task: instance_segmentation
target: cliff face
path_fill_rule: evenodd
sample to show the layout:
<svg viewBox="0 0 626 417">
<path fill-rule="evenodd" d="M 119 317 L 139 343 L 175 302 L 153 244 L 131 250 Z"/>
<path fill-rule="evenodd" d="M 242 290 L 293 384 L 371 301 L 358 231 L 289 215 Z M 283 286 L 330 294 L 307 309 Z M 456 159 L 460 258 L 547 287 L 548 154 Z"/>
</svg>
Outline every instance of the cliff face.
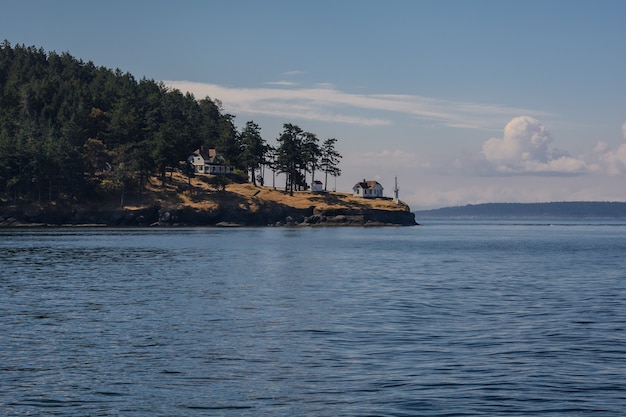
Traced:
<svg viewBox="0 0 626 417">
<path fill-rule="evenodd" d="M 6 207 L 0 210 L 0 227 L 31 226 L 96 225 L 117 227 L 148 226 L 318 226 L 405 226 L 416 225 L 414 214 L 409 211 L 392 211 L 376 209 L 336 209 L 322 210 L 311 207 L 305 209 L 276 204 L 266 204 L 252 211 L 243 208 L 223 207 L 212 210 L 206 210 L 189 207 L 170 207 L 152 206 L 136 209 L 104 209 L 96 207 L 68 207 L 50 206 Z"/>
</svg>

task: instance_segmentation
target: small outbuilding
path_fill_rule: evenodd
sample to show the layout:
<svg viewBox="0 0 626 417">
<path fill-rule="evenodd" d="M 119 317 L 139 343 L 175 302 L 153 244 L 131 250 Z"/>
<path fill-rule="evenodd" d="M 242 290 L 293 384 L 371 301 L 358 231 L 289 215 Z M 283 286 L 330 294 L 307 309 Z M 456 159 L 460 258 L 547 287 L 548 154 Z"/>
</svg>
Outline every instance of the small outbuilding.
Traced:
<svg viewBox="0 0 626 417">
<path fill-rule="evenodd" d="M 324 190 L 323 184 L 322 182 L 318 180 L 314 180 L 311 184 L 311 191 L 314 192 L 323 192 Z"/>
<path fill-rule="evenodd" d="M 381 184 L 376 181 L 368 181 L 364 179 L 360 182 L 359 182 L 353 186 L 353 194 L 355 197 L 368 198 L 374 198 L 383 197 L 383 188 Z"/>
</svg>

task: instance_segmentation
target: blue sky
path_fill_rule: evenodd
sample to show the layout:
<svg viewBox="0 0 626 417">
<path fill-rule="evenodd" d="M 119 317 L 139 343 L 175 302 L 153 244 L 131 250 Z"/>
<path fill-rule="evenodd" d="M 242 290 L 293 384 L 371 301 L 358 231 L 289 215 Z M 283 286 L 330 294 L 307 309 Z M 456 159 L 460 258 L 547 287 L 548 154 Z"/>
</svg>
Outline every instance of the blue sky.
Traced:
<svg viewBox="0 0 626 417">
<path fill-rule="evenodd" d="M 239 126 L 252 119 L 261 126 L 264 138 L 273 145 L 284 123 L 294 123 L 322 139 L 337 137 L 343 172 L 336 185 L 338 191 L 347 191 L 362 178 L 379 180 L 389 196 L 397 174 L 401 197 L 415 209 L 490 202 L 526 202 L 594 200 L 626 201 L 626 23 L 626 1 L 514 1 L 288 1 L 60 1 L 0 0 L 0 39 L 71 54 L 86 61 L 160 81 L 176 88 L 220 100 Z"/>
</svg>

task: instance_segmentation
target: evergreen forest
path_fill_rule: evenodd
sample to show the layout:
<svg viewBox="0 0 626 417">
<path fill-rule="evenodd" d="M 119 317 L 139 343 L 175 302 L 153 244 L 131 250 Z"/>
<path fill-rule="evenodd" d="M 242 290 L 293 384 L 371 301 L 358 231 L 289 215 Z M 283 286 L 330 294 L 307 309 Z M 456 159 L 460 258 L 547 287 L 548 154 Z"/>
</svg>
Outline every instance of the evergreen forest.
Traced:
<svg viewBox="0 0 626 417">
<path fill-rule="evenodd" d="M 336 139 L 332 138 L 320 143 L 316 135 L 286 122 L 273 147 L 266 143 L 257 124 L 250 120 L 240 132 L 234 124 L 234 116 L 224 112 L 219 100 L 208 98 L 196 99 L 193 95 L 168 88 L 160 82 L 143 78 L 138 81 L 133 75 L 84 62 L 66 53 L 47 52 L 34 46 L 12 45 L 6 40 L 0 45 L 0 203 L 87 201 L 122 192 L 141 192 L 150 177 L 157 176 L 166 181 L 167 173 L 177 170 L 193 177 L 193 168 L 186 161 L 191 153 L 202 146 L 216 148 L 226 162 L 236 168 L 236 181 L 263 179 L 256 174 L 264 166 L 285 175 L 285 190 L 306 189 L 307 174 L 314 178 L 316 172 L 323 173 L 325 178 L 342 174 L 338 166 L 341 156 L 335 149 Z"/>
</svg>

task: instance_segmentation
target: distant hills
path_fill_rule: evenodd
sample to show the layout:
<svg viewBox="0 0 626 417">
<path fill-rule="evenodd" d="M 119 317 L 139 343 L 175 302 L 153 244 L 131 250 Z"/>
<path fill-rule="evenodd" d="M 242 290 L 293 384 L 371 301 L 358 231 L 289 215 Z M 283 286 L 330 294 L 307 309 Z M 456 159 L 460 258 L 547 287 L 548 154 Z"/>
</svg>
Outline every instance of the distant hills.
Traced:
<svg viewBox="0 0 626 417">
<path fill-rule="evenodd" d="M 545 203 L 491 203 L 450 207 L 428 210 L 415 211 L 417 221 L 425 219 L 504 219 L 508 218 L 515 219 L 547 219 L 562 218 L 567 219 L 600 218 L 615 218 L 626 219 L 626 202 L 549 202 Z"/>
</svg>

